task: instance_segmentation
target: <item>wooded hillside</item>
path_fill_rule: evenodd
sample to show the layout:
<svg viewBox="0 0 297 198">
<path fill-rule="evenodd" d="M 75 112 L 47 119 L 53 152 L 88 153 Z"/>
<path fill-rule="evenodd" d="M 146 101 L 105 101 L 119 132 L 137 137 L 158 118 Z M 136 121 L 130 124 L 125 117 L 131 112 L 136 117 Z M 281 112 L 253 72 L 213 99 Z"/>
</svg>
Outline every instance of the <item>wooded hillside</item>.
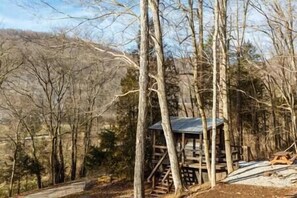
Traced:
<svg viewBox="0 0 297 198">
<path fill-rule="evenodd" d="M 122 61 L 115 60 L 113 56 L 103 51 L 97 51 L 92 47 L 98 45 L 81 40 L 72 39 L 62 34 L 58 35 L 12 30 L 0 30 L 1 46 L 1 109 L 1 151 L 4 156 L 1 160 L 2 167 L 1 183 L 5 182 L 13 187 L 13 181 L 21 182 L 20 187 L 24 189 L 23 181 L 25 177 L 31 181 L 31 177 L 36 176 L 39 187 L 45 186 L 49 183 L 55 184 L 86 175 L 86 156 L 92 146 L 99 146 L 100 141 L 99 134 L 104 128 L 108 128 L 115 123 L 116 117 L 114 105 L 117 101 L 117 95 L 121 93 L 120 83 L 127 70 Z M 114 50 L 103 47 L 101 48 L 110 52 L 114 52 Z M 32 183 L 25 187 L 27 189 L 32 188 Z M 42 182 L 44 176 L 49 177 L 46 181 Z"/>
</svg>

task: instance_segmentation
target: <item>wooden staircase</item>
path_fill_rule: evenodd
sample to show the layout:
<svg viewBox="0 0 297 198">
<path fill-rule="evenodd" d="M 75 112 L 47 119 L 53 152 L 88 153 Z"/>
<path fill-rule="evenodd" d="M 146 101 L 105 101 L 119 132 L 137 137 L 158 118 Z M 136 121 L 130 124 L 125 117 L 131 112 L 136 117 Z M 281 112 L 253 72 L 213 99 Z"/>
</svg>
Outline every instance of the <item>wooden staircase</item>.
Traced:
<svg viewBox="0 0 297 198">
<path fill-rule="evenodd" d="M 151 197 L 161 197 L 170 192 L 170 190 L 173 184 L 172 173 L 170 167 L 171 166 L 167 166 L 163 171 L 161 175 L 156 182 L 156 183 L 151 193 Z"/>
</svg>

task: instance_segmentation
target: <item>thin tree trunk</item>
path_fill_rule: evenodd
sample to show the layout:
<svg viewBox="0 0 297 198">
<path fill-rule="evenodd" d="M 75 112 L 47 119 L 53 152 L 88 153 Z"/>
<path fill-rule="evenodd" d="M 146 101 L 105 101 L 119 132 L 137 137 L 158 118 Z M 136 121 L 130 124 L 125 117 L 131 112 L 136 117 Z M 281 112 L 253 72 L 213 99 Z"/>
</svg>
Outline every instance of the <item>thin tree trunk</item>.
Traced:
<svg viewBox="0 0 297 198">
<path fill-rule="evenodd" d="M 138 116 L 137 126 L 136 139 L 135 157 L 134 180 L 134 198 L 141 198 L 145 197 L 144 180 L 144 160 L 145 152 L 144 154 L 145 148 L 145 134 L 147 123 L 147 113 L 148 109 L 147 108 L 148 100 L 147 96 L 148 84 L 148 34 L 149 31 L 148 26 L 148 0 L 140 0 L 140 13 L 141 11 L 140 18 L 140 56 L 139 91 Z"/>
<path fill-rule="evenodd" d="M 183 96 L 181 96 L 181 100 L 182 106 L 184 110 L 186 118 L 187 117 L 189 117 L 187 109 Z"/>
<path fill-rule="evenodd" d="M 59 143 L 59 156 L 60 160 L 59 175 L 59 183 L 63 183 L 65 180 L 65 171 L 64 158 L 63 149 L 62 140 L 60 136 Z"/>
<path fill-rule="evenodd" d="M 237 52 L 237 72 L 236 79 L 237 83 L 236 98 L 236 126 L 239 139 L 239 143 L 242 147 L 243 145 L 243 137 L 241 125 L 241 94 L 239 90 L 241 85 L 240 81 L 241 77 L 241 67 L 240 52 Z"/>
<path fill-rule="evenodd" d="M 58 173 L 57 175 L 59 168 L 59 163 L 57 157 L 57 141 L 56 134 L 53 138 L 52 136 L 52 144 L 51 157 L 51 161 L 52 183 L 54 186 L 58 181 Z"/>
<path fill-rule="evenodd" d="M 220 52 L 220 79 L 222 103 L 222 113 L 224 121 L 224 129 L 225 151 L 226 155 L 227 169 L 228 173 L 231 173 L 233 170 L 232 153 L 231 149 L 230 134 L 230 130 L 229 126 L 230 122 L 229 108 L 228 103 L 229 105 L 228 90 L 228 77 L 227 73 L 228 67 L 227 37 L 226 33 L 227 27 L 227 0 L 220 0 L 219 3 L 219 9 L 220 7 L 219 14 L 219 18 Z"/>
<path fill-rule="evenodd" d="M 42 188 L 42 181 L 41 176 L 40 163 L 37 157 L 36 152 L 36 148 L 34 140 L 34 134 L 33 136 L 32 132 L 29 132 L 29 133 L 31 137 L 32 142 L 33 154 L 34 160 L 36 164 L 37 162 L 38 166 L 35 168 L 37 168 L 36 177 L 37 181 L 37 185 L 39 189 Z M 27 130 L 29 131 L 29 129 Z"/>
<path fill-rule="evenodd" d="M 87 173 L 86 166 L 86 156 L 89 151 L 90 145 L 90 137 L 92 129 L 93 121 L 92 116 L 93 118 L 93 114 L 91 113 L 86 113 L 86 120 L 87 120 L 85 128 L 84 139 L 84 147 L 83 160 L 81 166 L 80 173 L 80 177 L 85 177 Z M 94 104 L 95 106 L 94 99 L 92 103 L 91 99 L 89 102 L 89 107 L 87 108 L 87 112 L 92 112 L 93 110 Z"/>
<path fill-rule="evenodd" d="M 219 4 L 218 0 L 216 0 L 215 3 L 215 18 L 214 22 L 215 24 L 213 38 L 213 44 L 212 48 L 213 54 L 213 96 L 212 115 L 212 130 L 211 159 L 211 178 L 210 183 L 211 181 L 211 187 L 214 187 L 216 184 L 216 120 L 217 100 L 217 46 L 218 28 L 218 24 L 219 20 L 218 13 L 218 8 Z"/>
<path fill-rule="evenodd" d="M 57 100 L 59 101 L 58 110 L 57 128 L 58 132 L 58 137 L 59 143 L 58 141 L 59 157 L 59 165 L 60 163 L 59 170 L 59 183 L 63 183 L 65 180 L 65 170 L 64 157 L 63 148 L 62 139 L 62 135 L 61 131 L 62 131 L 61 127 L 62 121 L 62 113 L 61 104 L 61 100 Z"/>
<path fill-rule="evenodd" d="M 183 187 L 181 179 L 180 170 L 176 149 L 169 116 L 167 99 L 166 96 L 165 82 L 164 67 L 164 58 L 162 38 L 162 34 L 159 15 L 159 0 L 150 0 L 150 4 L 152 11 L 154 30 L 155 35 L 154 40 L 155 47 L 157 60 L 157 75 L 158 95 L 159 103 L 161 112 L 162 120 L 161 120 L 168 151 L 169 158 L 172 174 L 174 184 L 175 188 L 175 193 L 178 194 L 183 191 Z"/>
<path fill-rule="evenodd" d="M 75 180 L 76 179 L 77 159 L 77 140 L 78 126 L 75 124 L 79 121 L 75 119 L 74 124 L 75 125 L 77 126 L 73 126 L 72 131 L 72 137 L 71 154 L 71 180 Z M 75 113 L 78 114 L 78 112 Z"/>
<path fill-rule="evenodd" d="M 198 57 L 199 62 L 198 63 L 200 66 L 199 82 L 201 86 L 200 86 L 203 90 L 204 88 L 204 54 L 203 56 L 204 50 L 204 34 L 203 30 L 204 26 L 203 21 L 204 17 L 203 16 L 203 4 L 204 0 L 198 0 L 198 16 L 199 30 L 199 34 Z"/>
<path fill-rule="evenodd" d="M 195 51 L 194 56 L 194 67 L 193 74 L 195 96 L 197 101 L 198 109 L 202 120 L 203 132 L 204 151 L 206 163 L 207 170 L 209 179 L 210 179 L 210 162 L 209 147 L 209 143 L 207 131 L 207 122 L 201 95 L 199 92 L 199 82 L 200 84 L 202 79 L 201 77 L 200 79 L 200 83 L 198 78 L 199 78 L 198 74 L 199 66 L 199 64 L 201 68 L 203 64 L 203 19 L 200 19 L 200 17 L 202 18 L 203 17 L 202 12 L 203 14 L 202 10 L 199 12 L 199 39 L 200 41 L 199 50 L 197 44 L 197 40 L 195 34 L 194 16 L 193 9 L 193 1 L 189 0 L 190 12 L 189 23 L 191 34 L 192 40 L 192 44 L 193 46 Z M 199 0 L 199 9 L 204 9 L 203 8 L 203 1 Z"/>
<path fill-rule="evenodd" d="M 76 93 L 76 87 L 75 80 L 76 80 L 74 76 L 71 76 L 71 98 L 73 107 L 73 111 L 69 118 L 69 124 L 71 128 L 71 177 L 70 175 L 71 180 L 75 180 L 76 179 L 77 167 L 77 139 L 79 127 L 80 120 L 79 111 L 80 111 L 77 100 Z M 81 95 L 79 91 L 79 97 L 81 100 Z"/>
<path fill-rule="evenodd" d="M 18 177 L 17 188 L 17 194 L 19 195 L 20 194 L 20 190 L 21 186 L 20 177 Z"/>
<path fill-rule="evenodd" d="M 12 170 L 10 179 L 9 192 L 9 197 L 12 197 L 13 191 L 13 186 L 15 175 L 16 164 L 16 160 L 18 149 L 17 147 L 19 146 L 17 144 L 16 147 L 14 154 L 13 162 L 12 166 Z"/>
</svg>

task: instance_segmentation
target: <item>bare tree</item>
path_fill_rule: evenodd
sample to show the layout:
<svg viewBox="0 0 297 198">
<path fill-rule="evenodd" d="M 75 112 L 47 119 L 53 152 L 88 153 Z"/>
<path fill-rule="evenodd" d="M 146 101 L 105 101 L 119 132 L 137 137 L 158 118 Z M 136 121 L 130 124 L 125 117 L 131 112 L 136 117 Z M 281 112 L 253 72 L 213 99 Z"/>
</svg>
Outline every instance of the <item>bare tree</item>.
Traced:
<svg viewBox="0 0 297 198">
<path fill-rule="evenodd" d="M 160 22 L 160 18 L 159 1 L 157 0 L 150 0 L 150 7 L 152 11 L 153 20 L 154 28 L 154 33 L 153 40 L 156 53 L 157 61 L 157 75 L 156 79 L 158 88 L 157 90 L 162 119 L 161 120 L 162 126 L 164 133 L 167 146 L 170 163 L 175 189 L 175 193 L 178 194 L 183 191 L 183 187 L 181 179 L 180 171 L 174 139 L 171 127 L 167 101 L 166 94 L 165 82 L 164 65 L 164 61 L 163 42 L 161 26 Z"/>
<path fill-rule="evenodd" d="M 201 94 L 200 95 L 201 90 L 202 78 L 202 70 L 204 62 L 203 59 L 203 0 L 199 0 L 199 17 L 198 15 L 199 21 L 199 45 L 198 47 L 196 36 L 194 19 L 193 2 L 194 1 L 190 0 L 188 1 L 189 5 L 189 24 L 191 35 L 192 40 L 192 44 L 194 48 L 194 54 L 193 52 L 194 59 L 193 66 L 193 81 L 196 100 L 198 105 L 198 109 L 202 120 L 203 130 L 203 138 L 204 150 L 206 165 L 208 173 L 208 177 L 211 178 L 210 165 L 209 145 L 207 125 L 207 121 Z M 200 79 L 198 74 L 200 69 Z M 202 162 L 202 159 L 199 161 Z"/>
<path fill-rule="evenodd" d="M 140 56 L 139 79 L 139 93 L 138 112 L 138 116 L 136 136 L 135 162 L 134 175 L 134 198 L 141 198 L 145 196 L 144 193 L 144 160 L 145 152 L 144 154 L 145 146 L 145 133 L 147 125 L 146 121 L 147 119 L 147 100 L 148 78 L 148 50 L 149 46 L 148 43 L 149 39 L 148 36 L 149 32 L 148 23 L 148 0 L 140 0 L 140 13 L 141 11 L 140 18 Z"/>
<path fill-rule="evenodd" d="M 52 180 L 53 184 L 64 182 L 65 176 L 65 170 L 63 149 L 62 142 L 62 119 L 64 118 L 63 107 L 64 97 L 67 91 L 68 83 L 69 83 L 66 70 L 63 66 L 63 63 L 59 61 L 57 57 L 49 57 L 39 53 L 39 57 L 28 57 L 26 58 L 28 66 L 28 69 L 31 74 L 36 80 L 40 89 L 42 94 L 45 97 L 38 98 L 34 98 L 29 94 L 27 96 L 34 100 L 34 104 L 39 108 L 52 140 L 51 145 L 51 168 Z"/>
<path fill-rule="evenodd" d="M 218 26 L 219 20 L 219 0 L 215 0 L 214 19 L 214 24 L 213 43 L 212 47 L 213 55 L 213 93 L 212 120 L 212 134 L 211 153 L 212 153 L 211 158 L 211 177 L 210 182 L 211 180 L 211 185 L 213 188 L 216 184 L 216 125 L 217 121 L 216 123 L 217 114 L 216 116 L 217 106 L 217 46 L 218 32 L 219 24 Z"/>
<path fill-rule="evenodd" d="M 227 30 L 227 0 L 220 0 L 219 3 L 219 14 L 218 30 L 220 49 L 220 89 L 222 101 L 222 107 L 224 123 L 224 130 L 225 148 L 227 167 L 228 173 L 231 173 L 233 170 L 232 153 L 231 149 L 230 134 L 230 122 L 229 105 L 228 82 L 229 81 L 227 72 L 228 70 L 228 53 Z"/>
<path fill-rule="evenodd" d="M 296 12 L 294 8 L 295 3 L 290 0 L 284 1 L 275 1 L 271 2 L 263 1 L 251 1 L 251 6 L 263 16 L 266 21 L 267 28 L 257 29 L 270 39 L 272 44 L 273 50 L 271 52 L 274 57 L 265 63 L 267 66 L 264 71 L 268 78 L 266 80 L 268 91 L 271 92 L 271 88 L 276 89 L 281 94 L 278 94 L 282 99 L 283 104 L 278 106 L 277 108 L 282 110 L 290 116 L 290 129 L 291 133 L 287 137 L 287 141 L 296 140 L 296 135 L 297 129 L 296 122 L 296 101 L 295 97 L 297 92 L 296 88 L 297 80 L 295 73 L 297 70 L 295 49 L 296 31 L 294 25 L 294 21 L 293 17 Z M 271 101 L 272 112 L 274 117 L 275 103 Z M 274 118 L 272 122 L 276 122 Z"/>
</svg>

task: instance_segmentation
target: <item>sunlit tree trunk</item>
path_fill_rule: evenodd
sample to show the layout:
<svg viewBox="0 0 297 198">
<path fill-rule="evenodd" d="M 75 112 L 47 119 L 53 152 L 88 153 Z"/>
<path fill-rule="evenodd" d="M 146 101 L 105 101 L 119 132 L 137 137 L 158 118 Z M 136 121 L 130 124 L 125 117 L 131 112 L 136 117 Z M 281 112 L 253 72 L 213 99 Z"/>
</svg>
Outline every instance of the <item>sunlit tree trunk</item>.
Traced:
<svg viewBox="0 0 297 198">
<path fill-rule="evenodd" d="M 145 146 L 145 133 L 147 125 L 147 103 L 148 75 L 148 30 L 149 32 L 148 25 L 148 0 L 140 0 L 140 59 L 139 82 L 139 95 L 138 116 L 136 138 L 135 161 L 134 176 L 134 198 L 141 198 L 145 196 L 144 191 L 144 160 L 145 152 L 144 154 Z"/>
<path fill-rule="evenodd" d="M 219 0 L 216 0 L 215 3 L 214 15 L 215 14 L 214 24 L 213 43 L 212 42 L 213 60 L 213 85 L 212 83 L 213 89 L 213 96 L 212 115 L 212 135 L 211 154 L 211 180 L 210 178 L 211 185 L 213 188 L 216 184 L 216 135 L 216 120 L 217 100 L 217 46 L 218 28 L 219 16 L 218 12 Z"/>
<path fill-rule="evenodd" d="M 199 85 L 201 85 L 203 79 L 201 75 L 202 75 L 203 60 L 203 11 L 202 13 L 203 5 L 203 0 L 199 0 L 199 17 L 198 15 L 199 21 L 199 46 L 197 46 L 197 41 L 195 31 L 194 19 L 193 4 L 193 0 L 188 0 L 190 8 L 189 13 L 189 23 L 192 41 L 192 44 L 194 48 L 194 52 L 193 73 L 194 89 L 195 93 L 195 97 L 197 101 L 198 109 L 202 120 L 203 132 L 203 136 L 204 150 L 206 165 L 209 179 L 211 177 L 210 172 L 210 163 L 209 146 L 209 142 L 207 132 L 207 122 L 201 95 L 199 91 L 200 91 Z M 198 71 L 201 70 L 200 75 L 200 80 L 199 78 Z"/>
<path fill-rule="evenodd" d="M 175 188 L 175 193 L 178 194 L 183 191 L 183 187 L 181 179 L 180 171 L 175 144 L 174 138 L 171 127 L 168 108 L 165 85 L 164 62 L 163 44 L 162 39 L 162 34 L 160 21 L 159 14 L 159 0 L 151 0 L 150 5 L 152 12 L 154 28 L 154 44 L 156 52 L 157 62 L 157 75 L 156 79 L 158 88 L 157 93 L 158 91 L 158 97 L 161 113 L 162 120 L 161 120 L 168 151 L 173 180 Z"/>
<path fill-rule="evenodd" d="M 227 169 L 228 173 L 231 173 L 233 170 L 232 153 L 231 149 L 230 134 L 230 126 L 229 128 L 230 122 L 229 108 L 228 87 L 228 77 L 227 73 L 228 69 L 228 60 L 227 37 L 227 0 L 220 0 L 219 3 L 219 26 L 218 30 L 219 28 L 220 60 L 220 87 L 222 102 L 222 113 L 224 121 L 224 129 L 225 151 L 226 155 Z"/>
</svg>

